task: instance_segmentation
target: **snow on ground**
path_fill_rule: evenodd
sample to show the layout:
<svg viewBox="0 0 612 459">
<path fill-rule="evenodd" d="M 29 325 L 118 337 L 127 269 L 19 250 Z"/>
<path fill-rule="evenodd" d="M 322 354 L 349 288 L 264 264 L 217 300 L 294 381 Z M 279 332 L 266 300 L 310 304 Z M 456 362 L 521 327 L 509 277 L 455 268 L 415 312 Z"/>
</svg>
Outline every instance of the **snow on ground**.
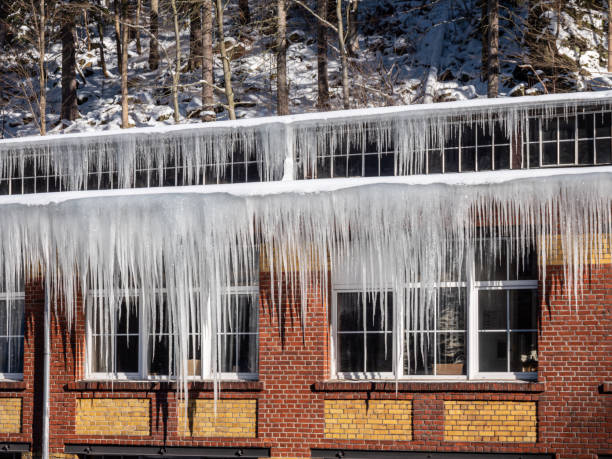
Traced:
<svg viewBox="0 0 612 459">
<path fill-rule="evenodd" d="M 480 78 L 482 52 L 475 4 L 476 0 L 440 0 L 427 3 L 420 0 L 360 0 L 360 54 L 351 61 L 351 96 L 354 107 L 366 107 L 421 103 L 424 95 L 423 85 L 432 59 L 433 43 L 429 42 L 439 28 L 444 28 L 444 41 L 438 63 L 439 69 L 434 89 L 436 102 L 479 98 L 486 95 L 486 85 Z M 116 56 L 114 33 L 110 24 L 105 31 L 104 45 L 109 75 L 104 76 L 98 63 L 98 49 L 86 50 L 83 28 L 79 28 L 78 79 L 79 119 L 63 129 L 58 116 L 61 99 L 61 44 L 56 42 L 49 51 L 48 76 L 48 129 L 50 133 L 95 131 L 119 128 L 121 123 L 120 82 Z M 238 118 L 248 118 L 274 115 L 276 111 L 274 38 L 264 33 L 264 26 L 259 25 L 251 30 L 240 30 L 231 25 L 235 4 L 230 2 L 226 16 L 226 32 L 236 51 L 232 66 Z M 174 54 L 174 38 L 170 24 L 163 24 L 160 40 L 161 64 L 158 70 L 150 71 L 148 67 L 148 39 L 145 33 L 141 35 L 143 53 L 139 56 L 133 41 L 129 51 L 129 81 L 130 123 L 138 127 L 174 125 L 170 96 L 171 67 Z M 605 70 L 601 56 L 605 52 L 606 40 L 602 30 L 607 19 L 605 13 L 577 8 L 578 13 L 571 16 L 562 12 L 561 21 L 550 12 L 550 27 L 556 29 L 559 23 L 558 51 L 581 63 L 582 71 L 576 77 L 576 90 L 598 90 L 612 87 L 612 80 Z M 316 112 L 317 77 L 315 19 L 297 5 L 289 13 L 288 75 L 290 84 L 290 109 L 292 113 Z M 20 88 L 6 86 L 0 93 L 0 138 L 38 134 L 38 127 L 29 104 L 22 96 L 25 87 L 36 91 L 37 75 L 33 69 L 30 79 L 21 79 Z M 198 123 L 201 101 L 198 71 L 181 73 L 182 89 L 179 96 L 181 123 Z M 502 60 L 501 96 L 510 95 L 514 89 L 525 86 L 512 77 L 517 62 L 511 58 L 520 55 L 521 49 L 507 20 L 501 39 L 502 54 L 510 58 Z M 341 109 L 340 67 L 334 38 L 330 35 L 329 66 L 332 108 Z M 0 55 L 0 70 L 6 74 L 24 56 Z M 183 68 L 189 53 L 188 29 L 185 24 L 181 38 Z M 579 55 L 569 42 L 576 37 L 586 43 L 587 51 Z M 215 83 L 221 86 L 223 81 L 221 63 L 218 56 L 215 63 Z M 228 119 L 220 97 L 216 119 Z M 97 30 L 92 26 L 90 31 L 94 44 L 98 42 Z M 526 93 L 539 93 L 537 84 Z M 257 9 L 253 15 L 264 15 Z"/>
</svg>

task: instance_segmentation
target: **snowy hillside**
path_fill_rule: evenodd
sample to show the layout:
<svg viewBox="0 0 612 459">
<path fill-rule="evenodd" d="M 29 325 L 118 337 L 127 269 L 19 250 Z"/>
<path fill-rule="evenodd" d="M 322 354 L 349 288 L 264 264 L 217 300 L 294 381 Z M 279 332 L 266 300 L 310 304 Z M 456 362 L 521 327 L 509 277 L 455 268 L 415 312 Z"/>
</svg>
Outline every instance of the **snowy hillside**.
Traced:
<svg viewBox="0 0 612 459">
<path fill-rule="evenodd" d="M 430 87 L 434 102 L 486 97 L 487 85 L 481 78 L 482 50 L 478 0 L 361 0 L 358 17 L 359 54 L 350 60 L 351 107 L 378 106 L 422 103 L 426 92 L 425 82 L 431 68 L 437 69 Z M 48 52 L 48 131 L 53 133 L 116 129 L 121 126 L 121 93 L 113 24 L 106 24 L 104 44 L 108 75 L 104 75 L 100 66 L 98 49 L 87 50 L 85 27 L 78 27 L 78 109 L 81 117 L 64 128 L 59 118 L 61 99 L 61 42 L 53 42 Z M 539 32 L 554 35 L 563 76 L 555 87 L 557 91 L 599 90 L 612 88 L 612 76 L 607 73 L 607 14 L 603 0 L 590 9 L 582 6 L 583 0 L 566 1 L 563 11 L 543 11 L 541 21 L 545 28 Z M 230 2 L 226 15 L 226 42 L 229 46 L 238 119 L 276 114 L 276 67 L 272 33 L 274 29 L 266 20 L 267 9 L 254 1 L 252 27 L 239 27 L 232 19 L 238 6 Z M 162 17 L 162 29 L 160 33 L 161 65 L 152 72 L 148 66 L 148 34 L 141 33 L 141 55 L 137 52 L 135 40 L 129 43 L 129 102 L 130 124 L 141 126 L 174 124 L 170 90 L 175 41 L 170 17 Z M 37 79 L 34 49 L 17 54 L 5 48 L 0 57 L 0 138 L 38 134 L 38 128 L 34 111 Z M 317 62 L 316 19 L 301 6 L 294 4 L 289 11 L 288 40 L 288 72 L 291 114 L 317 110 Z M 529 49 L 517 24 L 528 14 L 522 1 L 509 1 L 502 12 L 500 40 L 501 58 L 500 96 L 543 94 L 548 83 L 542 71 L 525 64 Z M 187 71 L 189 52 L 189 29 L 186 17 L 182 25 L 181 44 L 184 70 L 180 78 L 179 104 L 182 123 L 200 122 L 202 106 L 199 70 Z M 342 108 L 339 59 L 336 44 L 330 33 L 329 68 L 332 108 Z M 215 82 L 222 86 L 223 76 L 221 59 L 215 53 Z M 99 41 L 97 26 L 90 24 L 89 32 L 93 46 Z M 218 120 L 228 119 L 220 97 L 216 111 Z M 22 67 L 31 78 L 24 79 Z M 147 22 L 146 8 L 141 21 Z"/>
</svg>

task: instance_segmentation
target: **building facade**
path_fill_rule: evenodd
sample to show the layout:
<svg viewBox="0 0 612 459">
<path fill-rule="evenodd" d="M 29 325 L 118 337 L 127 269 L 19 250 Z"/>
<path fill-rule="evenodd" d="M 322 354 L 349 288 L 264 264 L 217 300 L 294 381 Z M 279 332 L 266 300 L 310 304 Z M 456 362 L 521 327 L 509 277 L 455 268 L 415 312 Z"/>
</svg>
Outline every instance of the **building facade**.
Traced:
<svg viewBox="0 0 612 459">
<path fill-rule="evenodd" d="M 515 100 L 507 106 L 428 106 L 402 120 L 410 138 L 422 122 L 441 135 L 428 135 L 420 146 L 397 131 L 382 112 L 340 113 L 336 120 L 317 121 L 318 141 L 306 144 L 295 126 L 303 122 L 311 130 L 314 117 L 290 119 L 280 130 L 280 140 L 267 141 L 280 148 L 280 159 L 245 147 L 251 125 L 232 124 L 232 148 L 195 165 L 185 151 L 169 159 L 143 162 L 151 147 L 136 150 L 132 170 L 108 153 L 112 148 L 130 148 L 124 140 L 59 137 L 39 146 L 34 139 L 0 145 L 4 159 L 0 198 L 1 229 L 23 228 L 1 247 L 4 293 L 0 293 L 0 448 L 4 456 L 101 457 L 102 456 L 190 457 L 507 457 L 603 458 L 612 456 L 612 94 Z M 226 252 L 214 246 L 220 239 L 197 233 L 193 240 L 208 240 L 202 247 L 164 245 L 176 227 L 192 227 L 200 221 L 178 221 L 183 206 L 191 213 L 191 195 L 212 189 L 202 215 L 230 234 L 233 249 Z M 443 204 L 468 202 L 467 209 L 481 208 L 451 224 L 464 208 L 449 209 L 440 221 L 477 232 L 440 234 L 438 215 L 427 215 L 429 207 L 412 202 L 431 199 L 431 214 L 438 214 L 436 196 L 445 195 Z M 245 217 L 247 232 L 232 232 L 235 222 L 209 203 L 234 197 L 221 204 L 235 211 L 233 202 L 256 193 Z M 139 213 L 140 238 L 113 218 Z M 389 216 L 426 210 L 414 219 L 424 223 L 421 231 Z M 189 139 L 192 145 L 205 141 L 190 131 L 157 133 L 162 138 Z M 322 239 L 320 225 L 339 225 L 340 243 Z M 82 145 L 95 145 L 105 161 L 94 165 L 73 159 L 97 153 Z M 145 248 L 125 258 L 98 252 L 105 246 L 112 255 L 140 244 Z M 278 209 L 298 210 L 297 230 Z M 547 192 L 554 202 L 551 213 L 540 219 L 532 209 L 548 209 Z M 17 246 L 25 261 L 15 264 L 5 261 Z M 79 265 L 75 271 L 60 270 L 65 258 Z M 65 240 L 53 235 L 53 224 L 69 233 Z M 309 234 L 293 245 L 285 242 L 293 234 Z M 226 267 L 214 284 L 203 279 Z M 92 269 L 94 259 L 114 269 Z M 249 223 L 267 211 L 272 214 L 250 226 Z M 255 128 L 269 134 L 267 120 Z M 493 197 L 509 195 L 500 205 Z M 338 205 L 325 214 L 321 206 Z M 64 170 L 68 154 L 74 163 Z M 384 240 L 371 235 L 389 233 Z"/>
</svg>

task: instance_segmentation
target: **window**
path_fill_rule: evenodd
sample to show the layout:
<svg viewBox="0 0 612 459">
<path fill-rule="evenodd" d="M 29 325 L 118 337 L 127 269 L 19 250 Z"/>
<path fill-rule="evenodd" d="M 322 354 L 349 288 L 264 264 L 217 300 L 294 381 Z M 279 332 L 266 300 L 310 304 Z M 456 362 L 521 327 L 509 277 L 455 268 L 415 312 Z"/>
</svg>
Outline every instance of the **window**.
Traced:
<svg viewBox="0 0 612 459">
<path fill-rule="evenodd" d="M 24 287 L 22 283 L 16 292 L 11 293 L 5 292 L 0 292 L 0 379 L 21 379 L 23 375 L 24 324 L 25 326 L 24 309 Z M 0 282 L 0 288 L 4 288 L 4 284 Z"/>
<path fill-rule="evenodd" d="M 509 256 L 516 241 L 506 240 L 496 255 L 486 241 L 482 241 L 471 251 L 465 266 L 458 275 L 445 274 L 442 282 L 430 287 L 412 283 L 390 288 L 383 285 L 367 285 L 373 293 L 363 293 L 364 280 L 352 274 L 348 263 L 340 267 L 332 276 L 333 338 L 333 366 L 337 378 L 354 378 L 473 379 L 486 378 L 509 379 L 528 379 L 536 377 L 538 360 L 537 349 L 538 287 L 535 251 L 529 250 L 524 260 L 514 260 Z"/>
<path fill-rule="evenodd" d="M 164 289 L 144 296 L 137 291 L 126 290 L 116 309 L 114 332 L 107 313 L 98 313 L 107 309 L 96 307 L 96 301 L 102 300 L 104 292 L 93 291 L 90 295 L 87 314 L 89 342 L 88 377 L 92 379 L 173 379 L 176 373 L 173 357 L 175 345 L 165 316 L 168 312 L 168 298 Z M 215 370 L 225 379 L 250 379 L 258 377 L 258 287 L 255 281 L 248 285 L 232 286 L 227 288 L 219 301 L 220 312 L 215 343 L 211 342 L 212 324 L 208 321 L 196 327 L 189 333 L 187 371 L 191 379 L 211 379 Z M 145 301 L 155 302 L 154 308 L 143 307 Z"/>
</svg>

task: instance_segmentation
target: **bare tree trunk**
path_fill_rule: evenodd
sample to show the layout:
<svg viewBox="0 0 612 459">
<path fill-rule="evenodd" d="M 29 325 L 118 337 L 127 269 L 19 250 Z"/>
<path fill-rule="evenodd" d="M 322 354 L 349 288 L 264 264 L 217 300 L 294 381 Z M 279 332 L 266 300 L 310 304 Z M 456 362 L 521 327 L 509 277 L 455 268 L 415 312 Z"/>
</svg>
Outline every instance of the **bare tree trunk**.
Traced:
<svg viewBox="0 0 612 459">
<path fill-rule="evenodd" d="M 213 5 L 212 0 L 205 0 L 203 4 L 202 19 L 202 79 L 204 83 L 202 85 L 202 96 L 203 110 L 202 121 L 215 121 L 214 102 L 214 91 L 213 86 L 214 82 L 213 73 L 213 10 Z"/>
<path fill-rule="evenodd" d="M 612 0 L 608 0 L 608 72 L 612 72 Z"/>
<path fill-rule="evenodd" d="M 130 19 L 128 11 L 128 0 L 122 0 L 122 8 L 123 24 L 121 27 L 122 47 L 121 58 L 121 95 L 122 117 L 122 128 L 129 128 L 128 85 L 128 53 L 129 31 L 128 22 L 129 24 Z"/>
<path fill-rule="evenodd" d="M 327 27 L 320 19 L 317 23 L 317 69 L 318 91 L 318 98 L 317 105 L 320 110 L 327 110 L 330 108 L 329 97 L 328 62 L 327 47 L 328 49 L 327 32 Z M 317 13 L 322 19 L 327 20 L 328 0 L 317 0 Z"/>
<path fill-rule="evenodd" d="M 223 22 L 223 0 L 215 0 L 216 14 L 217 21 L 219 46 L 223 67 L 225 86 L 225 90 L 224 90 L 227 101 L 227 107 L 230 120 L 236 120 L 235 109 L 234 95 L 231 82 L 231 71 L 230 62 L 226 52 Z"/>
<path fill-rule="evenodd" d="M 347 41 L 346 45 L 348 54 L 353 57 L 357 56 L 359 50 L 358 29 L 358 8 L 359 0 L 349 0 L 346 17 L 347 17 Z"/>
<path fill-rule="evenodd" d="M 159 4 L 158 0 L 151 0 L 150 9 L 150 26 L 149 57 L 148 61 L 150 70 L 154 70 L 158 68 L 160 56 L 159 51 L 158 37 L 159 27 Z"/>
<path fill-rule="evenodd" d="M 114 0 L 114 17 L 115 39 L 116 43 L 117 63 L 119 73 L 122 74 L 122 39 L 121 34 L 120 1 L 122 0 Z"/>
<path fill-rule="evenodd" d="M 487 81 L 488 69 L 489 42 L 488 31 L 488 0 L 479 0 L 480 4 L 481 13 L 479 26 L 481 38 L 482 45 L 482 49 L 481 74 L 481 81 Z"/>
<path fill-rule="evenodd" d="M 190 50 L 188 64 L 188 69 L 193 70 L 200 67 L 202 60 L 202 26 L 200 2 L 193 2 L 190 6 L 189 12 L 190 24 Z"/>
<path fill-rule="evenodd" d="M 277 74 L 277 115 L 289 115 L 289 91 L 287 77 L 287 45 L 286 32 L 287 28 L 286 17 L 287 10 L 285 0 L 277 0 L 277 39 L 276 52 Z"/>
<path fill-rule="evenodd" d="M 488 34 L 489 38 L 488 73 L 488 98 L 494 98 L 498 97 L 499 89 L 499 15 L 499 7 L 498 0 L 488 0 L 488 21 L 489 29 Z"/>
<path fill-rule="evenodd" d="M 38 60 L 39 72 L 39 89 L 40 93 L 39 98 L 40 134 L 42 135 L 46 135 L 46 103 L 47 99 L 46 94 L 46 71 L 45 67 L 46 51 L 46 17 L 45 0 L 40 0 L 39 7 L 39 17 L 38 50 L 39 56 Z"/>
<path fill-rule="evenodd" d="M 173 14 L 175 38 L 175 68 L 172 79 L 172 95 L 175 124 L 179 122 L 180 118 L 178 99 L 178 87 L 180 75 L 180 61 L 181 57 L 180 44 L 180 32 L 178 18 L 178 14 L 176 4 L 176 0 L 171 0 L 171 3 Z"/>
<path fill-rule="evenodd" d="M 246 25 L 250 23 L 251 21 L 249 4 L 248 0 L 239 0 L 238 2 L 239 14 L 239 21 L 240 25 Z"/>
<path fill-rule="evenodd" d="M 99 36 L 100 43 L 99 46 L 99 50 L 100 56 L 99 63 L 102 69 L 105 78 L 109 76 L 106 64 L 104 46 L 104 33 L 102 19 L 101 17 L 97 19 L 97 25 Z"/>
<path fill-rule="evenodd" d="M 140 33 L 140 21 L 142 4 L 142 0 L 137 0 L 136 14 L 135 19 L 135 26 L 134 31 L 136 35 L 136 49 L 138 54 L 142 56 L 142 49 Z"/>
<path fill-rule="evenodd" d="M 342 72 L 343 105 L 345 110 L 350 108 L 350 98 L 348 84 L 348 59 L 344 36 L 344 28 L 342 14 L 342 0 L 336 0 L 337 28 L 340 52 L 341 56 Z"/>
<path fill-rule="evenodd" d="M 61 118 L 64 120 L 73 121 L 78 117 L 77 94 L 76 67 L 76 47 L 74 31 L 75 29 L 75 19 L 74 12 L 68 11 L 63 14 L 61 27 L 60 31 L 62 43 L 62 72 L 61 79 L 62 89 Z"/>
<path fill-rule="evenodd" d="M 88 14 L 86 9 L 83 9 L 83 17 L 84 27 L 86 35 L 86 40 L 87 50 L 91 52 L 91 38 L 89 30 L 89 27 Z"/>
</svg>

